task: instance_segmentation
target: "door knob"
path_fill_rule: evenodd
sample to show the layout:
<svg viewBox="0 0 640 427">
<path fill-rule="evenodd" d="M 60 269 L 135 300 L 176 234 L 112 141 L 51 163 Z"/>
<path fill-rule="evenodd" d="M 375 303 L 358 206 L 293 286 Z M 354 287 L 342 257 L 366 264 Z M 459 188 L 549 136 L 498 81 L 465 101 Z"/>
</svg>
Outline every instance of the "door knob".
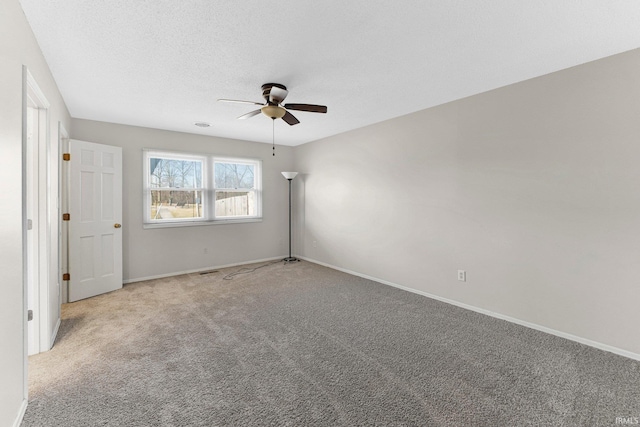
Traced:
<svg viewBox="0 0 640 427">
<path fill-rule="evenodd" d="M 114 223 L 114 228 L 121 228 L 121 224 L 117 223 L 115 225 Z"/>
</svg>

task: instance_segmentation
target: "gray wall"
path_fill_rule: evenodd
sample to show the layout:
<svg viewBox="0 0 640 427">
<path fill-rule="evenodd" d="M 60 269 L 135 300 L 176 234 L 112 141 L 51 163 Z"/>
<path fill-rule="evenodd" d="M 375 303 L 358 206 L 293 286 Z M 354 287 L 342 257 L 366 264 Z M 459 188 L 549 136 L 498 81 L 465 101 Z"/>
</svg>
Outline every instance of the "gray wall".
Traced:
<svg viewBox="0 0 640 427">
<path fill-rule="evenodd" d="M 292 169 L 292 147 L 276 146 L 276 157 L 272 156 L 271 146 L 267 144 L 189 134 L 77 119 L 73 119 L 70 138 L 123 147 L 123 269 L 124 281 L 132 281 L 144 278 L 281 256 L 287 254 L 288 234 L 288 192 L 287 182 L 279 172 Z M 155 229 L 143 229 L 143 189 L 142 148 L 163 149 L 238 157 L 258 158 L 262 160 L 263 178 L 263 221 L 253 223 L 225 224 Z M 209 253 L 204 253 L 206 247 Z"/>
<path fill-rule="evenodd" d="M 26 394 L 23 382 L 25 377 L 24 330 L 26 315 L 23 304 L 22 191 L 22 141 L 23 65 L 27 66 L 50 103 L 50 142 L 52 151 L 57 152 L 58 121 L 62 121 L 65 128 L 70 129 L 70 118 L 53 78 L 19 4 L 18 0 L 1 0 L 0 5 L 0 182 L 4 183 L 0 202 L 0 270 L 2 274 L 2 297 L 0 301 L 0 416 L 0 426 L 11 426 L 16 419 Z M 52 194 L 51 224 L 57 230 L 58 217 L 55 208 L 57 194 Z M 57 177 L 57 163 L 53 161 L 51 173 L 53 178 Z M 52 185 L 58 185 L 56 180 Z"/>
<path fill-rule="evenodd" d="M 635 50 L 311 143 L 295 147 L 295 166 L 302 173 L 298 185 L 296 253 L 305 257 L 568 334 L 639 354 L 640 290 L 640 50 Z M 467 270 L 467 283 L 457 281 L 457 269 Z"/>
</svg>

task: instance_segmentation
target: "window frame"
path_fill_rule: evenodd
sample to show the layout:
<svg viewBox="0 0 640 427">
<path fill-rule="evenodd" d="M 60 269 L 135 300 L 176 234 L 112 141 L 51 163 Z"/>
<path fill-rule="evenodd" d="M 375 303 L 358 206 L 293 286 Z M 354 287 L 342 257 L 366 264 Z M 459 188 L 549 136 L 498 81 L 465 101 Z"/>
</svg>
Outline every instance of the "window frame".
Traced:
<svg viewBox="0 0 640 427">
<path fill-rule="evenodd" d="M 208 154 L 144 148 L 143 157 L 143 228 L 157 228 L 224 224 L 262 221 L 262 163 L 261 159 L 223 156 Z M 185 190 L 177 188 L 151 187 L 150 161 L 151 157 L 175 160 L 193 160 L 202 162 L 202 172 L 201 183 L 202 187 Z M 151 219 L 151 192 L 156 190 L 177 191 L 201 191 L 203 217 L 191 218 L 156 219 Z M 254 166 L 254 188 L 248 189 L 220 189 L 215 187 L 215 162 L 226 163 L 234 163 Z M 224 190 L 243 192 L 253 192 L 255 196 L 255 215 L 245 216 L 215 216 L 215 202 L 216 192 Z"/>
</svg>

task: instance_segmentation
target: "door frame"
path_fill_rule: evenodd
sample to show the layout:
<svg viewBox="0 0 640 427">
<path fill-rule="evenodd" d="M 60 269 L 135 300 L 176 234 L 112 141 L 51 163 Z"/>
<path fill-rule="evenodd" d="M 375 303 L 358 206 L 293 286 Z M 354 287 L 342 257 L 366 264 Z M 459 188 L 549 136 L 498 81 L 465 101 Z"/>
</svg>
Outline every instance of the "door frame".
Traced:
<svg viewBox="0 0 640 427">
<path fill-rule="evenodd" d="M 30 292 L 33 305 L 32 333 L 30 337 L 28 323 L 26 329 L 28 342 L 32 348 L 31 354 L 38 354 L 41 350 L 43 333 L 46 329 L 47 318 L 46 314 L 47 290 L 43 284 L 47 283 L 48 272 L 47 223 L 47 198 L 46 189 L 48 185 L 48 169 L 46 160 L 49 135 L 49 103 L 28 69 L 25 66 L 25 98 L 23 107 L 24 127 L 23 143 L 25 144 L 25 159 L 23 171 L 23 180 L 25 197 L 24 224 L 25 277 L 25 296 L 28 304 Z M 31 166 L 27 163 L 29 159 L 26 154 L 29 147 L 27 136 L 27 109 L 36 107 L 37 111 L 38 138 L 32 142 L 32 149 L 34 156 Z M 37 248 L 33 259 L 31 259 L 29 240 L 27 233 L 29 219 L 30 219 L 37 234 L 31 238 Z M 33 183 L 33 194 L 30 194 L 27 186 L 28 174 L 33 173 L 36 179 Z M 35 282 L 30 289 L 27 277 L 31 273 Z M 28 218 L 30 211 L 26 208 L 33 203 L 31 215 L 33 218 Z M 31 266 L 30 261 L 36 264 Z"/>
<path fill-rule="evenodd" d="M 60 128 L 65 131 L 60 133 L 59 150 L 59 170 L 60 174 L 59 183 L 59 234 L 60 238 L 59 245 L 59 274 L 62 279 L 64 273 L 69 273 L 69 221 L 62 221 L 62 215 L 69 212 L 70 186 L 70 173 L 69 162 L 63 160 L 63 153 L 70 153 L 70 137 L 60 122 Z M 61 303 L 69 303 L 69 280 L 61 281 Z"/>
<path fill-rule="evenodd" d="M 26 66 L 23 66 L 23 151 L 22 170 L 23 200 L 22 204 L 23 230 L 23 281 L 25 356 L 25 365 L 28 365 L 29 343 L 29 325 L 27 319 L 29 292 L 28 274 L 29 268 L 38 273 L 32 296 L 34 300 L 32 354 L 47 351 L 52 347 L 59 325 L 60 315 L 59 240 L 59 232 L 52 232 L 58 227 L 59 209 L 59 178 L 54 176 L 56 166 L 53 158 L 59 150 L 57 136 L 52 148 L 50 121 L 50 104 L 37 82 Z M 35 190 L 34 198 L 37 205 L 37 213 L 33 220 L 37 222 L 37 236 L 33 236 L 37 243 L 37 265 L 32 267 L 29 263 L 27 203 L 30 203 L 27 192 L 27 175 L 31 169 L 27 164 L 27 109 L 34 105 L 38 110 L 38 138 L 34 146 L 37 150 L 37 180 L 34 184 Z M 26 377 L 27 366 L 25 366 L 25 391 L 27 387 Z M 51 316 L 58 314 L 55 323 Z M 57 308 L 51 305 L 56 304 Z"/>
<path fill-rule="evenodd" d="M 58 304 L 61 308 L 62 303 L 66 303 L 67 287 L 68 282 L 62 280 L 63 274 L 68 272 L 68 254 L 66 245 L 68 236 L 67 222 L 62 220 L 62 214 L 68 211 L 66 190 L 68 186 L 67 176 L 65 166 L 68 162 L 63 161 L 63 153 L 68 152 L 68 149 L 70 137 L 62 122 L 58 122 L 58 151 L 57 155 L 58 163 L 57 207 L 58 223 L 57 250 L 57 274 L 56 278 L 58 285 Z M 51 339 L 51 347 L 52 347 L 61 321 L 60 318 Z"/>
</svg>

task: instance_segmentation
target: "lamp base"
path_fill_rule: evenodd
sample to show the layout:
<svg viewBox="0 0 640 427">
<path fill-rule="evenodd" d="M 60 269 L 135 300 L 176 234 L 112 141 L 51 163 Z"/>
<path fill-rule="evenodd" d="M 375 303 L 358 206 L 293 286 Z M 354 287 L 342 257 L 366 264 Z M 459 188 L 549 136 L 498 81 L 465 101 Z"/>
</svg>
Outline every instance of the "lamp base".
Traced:
<svg viewBox="0 0 640 427">
<path fill-rule="evenodd" d="M 282 260 L 286 263 L 294 262 L 298 262 L 300 260 L 294 257 L 287 257 Z"/>
</svg>

